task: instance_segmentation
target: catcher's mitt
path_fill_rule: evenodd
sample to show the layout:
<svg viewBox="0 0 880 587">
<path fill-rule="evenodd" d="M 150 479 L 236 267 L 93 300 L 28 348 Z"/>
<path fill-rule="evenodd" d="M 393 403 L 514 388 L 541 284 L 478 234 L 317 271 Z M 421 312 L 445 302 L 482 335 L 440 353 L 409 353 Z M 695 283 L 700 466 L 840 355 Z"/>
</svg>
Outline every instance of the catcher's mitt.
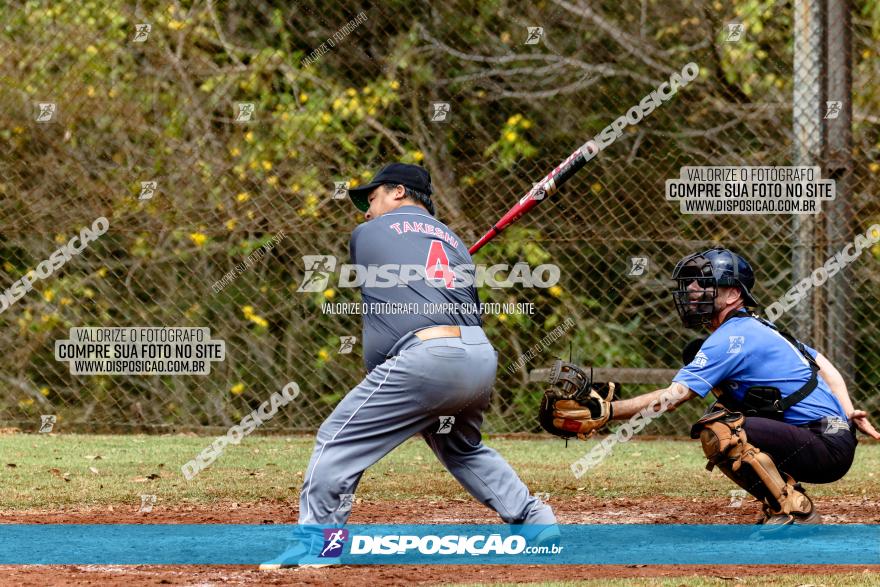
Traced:
<svg viewBox="0 0 880 587">
<path fill-rule="evenodd" d="M 552 365 L 548 388 L 545 392 L 539 410 L 539 420 L 543 429 L 550 433 L 565 439 L 576 437 L 584 440 L 597 430 L 603 427 L 612 417 L 612 407 L 611 402 L 621 387 L 617 383 L 593 384 L 592 377 L 573 364 L 559 360 Z"/>
</svg>

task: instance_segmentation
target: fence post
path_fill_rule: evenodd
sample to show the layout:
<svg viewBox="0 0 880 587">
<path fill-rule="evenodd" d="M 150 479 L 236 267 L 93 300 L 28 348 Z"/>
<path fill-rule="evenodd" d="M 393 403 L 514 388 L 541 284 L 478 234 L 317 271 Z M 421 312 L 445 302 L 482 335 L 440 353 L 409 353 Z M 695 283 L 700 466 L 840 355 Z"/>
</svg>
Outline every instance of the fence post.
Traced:
<svg viewBox="0 0 880 587">
<path fill-rule="evenodd" d="M 852 57 L 851 34 L 851 6 L 849 0 L 827 0 L 826 27 L 826 95 L 828 101 L 842 102 L 838 118 L 823 120 L 826 138 L 823 152 L 824 176 L 836 180 L 836 201 L 824 203 L 827 243 L 826 258 L 831 257 L 852 239 L 858 229 L 855 225 L 849 191 L 852 180 Z M 854 337 L 852 326 L 853 293 L 852 278 L 846 275 L 847 270 L 829 280 L 825 287 L 827 292 L 825 329 L 826 335 L 822 342 L 822 352 L 828 356 L 849 383 L 853 383 L 854 371 L 853 357 Z"/>
<path fill-rule="evenodd" d="M 820 121 L 824 115 L 822 72 L 823 67 L 822 0 L 796 0 L 794 7 L 793 127 L 794 135 L 793 154 L 794 164 L 798 166 L 813 166 L 819 164 L 822 144 L 822 127 Z M 816 219 L 812 216 L 793 215 L 792 234 L 792 285 L 811 274 L 813 268 L 814 251 L 816 246 Z M 814 334 L 814 306 L 815 292 L 811 289 L 804 300 L 793 308 L 793 331 L 799 337 L 810 342 Z"/>
</svg>

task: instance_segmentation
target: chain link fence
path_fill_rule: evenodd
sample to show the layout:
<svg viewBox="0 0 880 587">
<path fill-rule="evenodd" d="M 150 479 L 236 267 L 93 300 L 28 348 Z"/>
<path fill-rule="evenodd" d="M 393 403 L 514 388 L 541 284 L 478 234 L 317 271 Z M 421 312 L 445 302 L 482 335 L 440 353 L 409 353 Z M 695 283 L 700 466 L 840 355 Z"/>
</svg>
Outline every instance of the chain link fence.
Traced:
<svg viewBox="0 0 880 587">
<path fill-rule="evenodd" d="M 880 218 L 880 118 L 880 3 L 734 1 L 665 3 L 625 1 L 614 6 L 578 1 L 413 3 L 394 0 L 352 6 L 311 2 L 221 1 L 120 3 L 64 0 L 5 3 L 0 9 L 5 32 L 0 50 L 0 141 L 0 291 L 15 298 L 10 288 L 101 216 L 109 230 L 0 311 L 0 425 L 34 430 L 44 414 L 56 415 L 59 431 L 168 431 L 226 429 L 292 380 L 302 393 L 265 426 L 265 430 L 312 431 L 363 374 L 359 316 L 329 314 L 321 304 L 360 301 L 357 289 L 341 287 L 334 271 L 320 290 L 303 292 L 307 255 L 328 255 L 347 263 L 349 234 L 362 219 L 343 194 L 391 160 L 423 164 L 432 173 L 438 217 L 472 244 L 547 172 L 689 62 L 699 64 L 701 76 L 609 145 L 559 191 L 475 255 L 476 264 L 557 264 L 562 277 L 552 288 L 481 288 L 482 302 L 533 304 L 533 312 L 487 312 L 484 325 L 499 354 L 499 372 L 487 432 L 535 432 L 540 387 L 528 374 L 559 355 L 602 368 L 679 368 L 681 347 L 695 335 L 681 328 L 669 295 L 671 269 L 683 255 L 721 243 L 743 254 L 757 270 L 756 297 L 766 306 Z M 843 367 L 855 403 L 880 419 L 879 247 L 874 245 L 779 321 Z M 814 165 L 837 181 L 837 197 L 817 216 L 684 214 L 663 195 L 666 180 L 678 178 L 681 166 Z M 201 326 L 226 343 L 226 357 L 205 376 L 77 376 L 54 357 L 54 344 L 80 326 Z M 683 434 L 701 407 L 690 406 L 653 423 L 648 432 Z M 668 384 L 626 386 L 624 396 Z"/>
</svg>

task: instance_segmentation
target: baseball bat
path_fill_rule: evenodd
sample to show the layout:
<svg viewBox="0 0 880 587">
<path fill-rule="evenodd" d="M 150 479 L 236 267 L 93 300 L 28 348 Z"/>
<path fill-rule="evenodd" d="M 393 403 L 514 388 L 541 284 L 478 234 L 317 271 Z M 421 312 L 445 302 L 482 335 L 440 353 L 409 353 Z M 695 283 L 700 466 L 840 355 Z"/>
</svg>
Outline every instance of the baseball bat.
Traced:
<svg viewBox="0 0 880 587">
<path fill-rule="evenodd" d="M 594 140 L 590 140 L 580 147 L 570 155 L 558 166 L 530 189 L 510 210 L 495 223 L 489 231 L 470 247 L 469 251 L 472 255 L 505 229 L 524 215 L 546 197 L 553 195 L 567 181 L 601 150 Z"/>
</svg>

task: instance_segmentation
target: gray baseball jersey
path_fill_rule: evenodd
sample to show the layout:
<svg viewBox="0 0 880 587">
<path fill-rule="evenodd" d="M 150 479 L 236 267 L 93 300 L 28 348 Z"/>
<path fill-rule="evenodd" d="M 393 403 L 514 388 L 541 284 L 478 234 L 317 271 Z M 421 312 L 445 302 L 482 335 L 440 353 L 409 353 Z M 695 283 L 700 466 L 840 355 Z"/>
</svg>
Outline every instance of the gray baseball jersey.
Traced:
<svg viewBox="0 0 880 587">
<path fill-rule="evenodd" d="M 408 332 L 439 325 L 481 326 L 478 292 L 474 284 L 473 262 L 467 247 L 455 233 L 420 207 L 407 205 L 358 226 L 353 232 L 349 246 L 352 263 L 364 267 L 366 283 L 360 287 L 364 311 L 362 336 L 364 361 L 368 372 L 386 360 L 392 347 Z M 408 284 L 388 287 L 396 279 Z"/>
</svg>

